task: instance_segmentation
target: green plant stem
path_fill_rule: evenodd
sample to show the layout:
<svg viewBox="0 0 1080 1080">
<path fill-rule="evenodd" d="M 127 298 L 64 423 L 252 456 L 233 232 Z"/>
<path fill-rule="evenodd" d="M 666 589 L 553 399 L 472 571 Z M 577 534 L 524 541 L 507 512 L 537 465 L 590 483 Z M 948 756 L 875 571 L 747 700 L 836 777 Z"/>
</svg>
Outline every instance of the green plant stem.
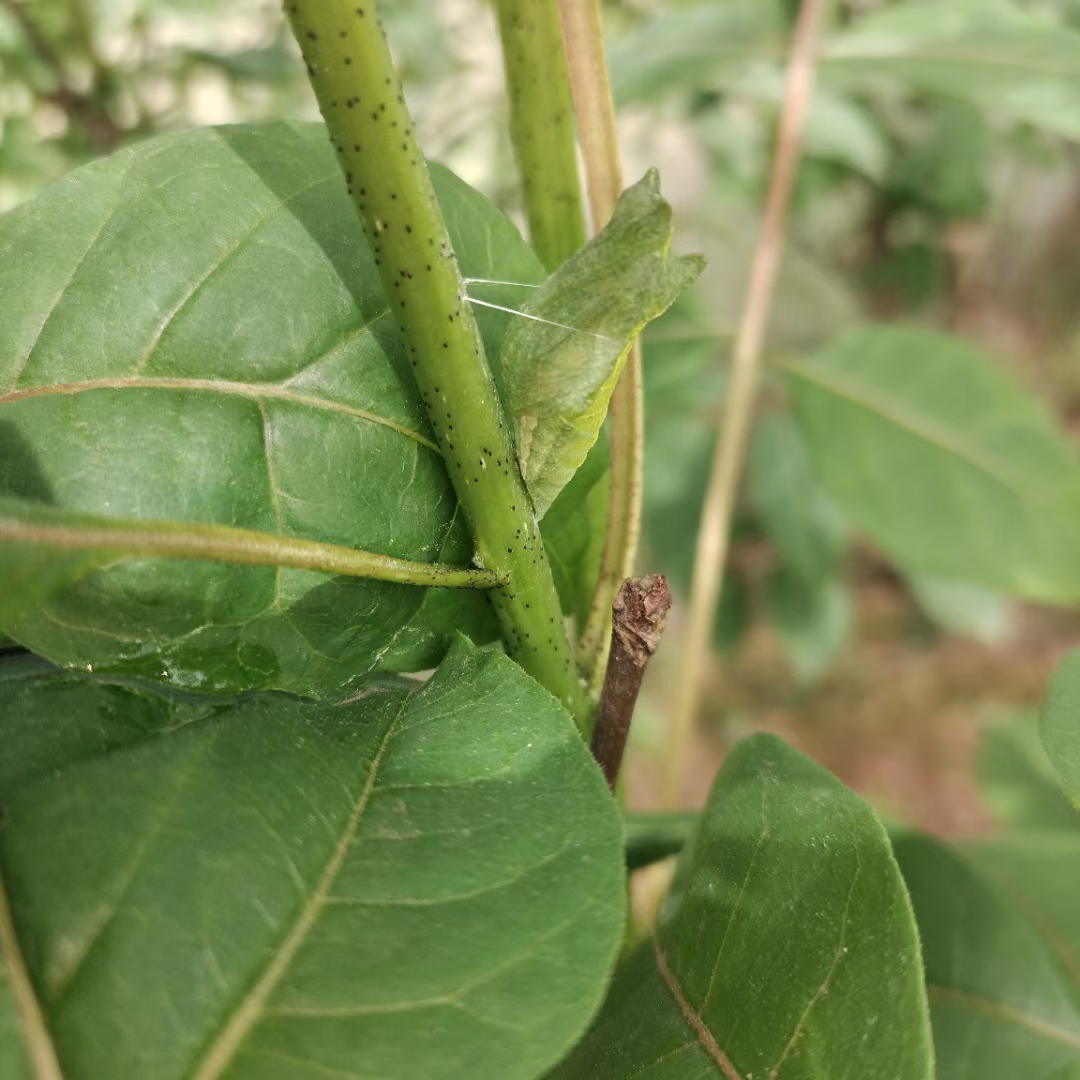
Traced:
<svg viewBox="0 0 1080 1080">
<path fill-rule="evenodd" d="M 522 180 L 532 245 L 550 273 L 585 244 L 584 216 L 576 155 L 572 100 L 555 0 L 497 0 L 496 4 L 502 44 L 510 108 L 510 132 Z"/>
<path fill-rule="evenodd" d="M 199 560 L 234 564 L 285 567 L 422 586 L 464 589 L 490 589 L 507 583 L 507 575 L 473 568 L 414 562 L 337 545 L 225 526 L 171 521 L 133 520 L 57 515 L 57 521 L 19 518 L 0 506 L 0 543 L 28 544 L 72 550 L 104 550 L 122 557 L 150 557 Z"/>
<path fill-rule="evenodd" d="M 639 541 L 643 499 L 644 437 L 644 404 L 640 346 L 635 341 L 612 398 L 610 409 L 611 470 L 608 522 L 597 585 L 578 650 L 578 663 L 591 690 L 597 694 L 603 683 L 612 621 L 612 606 L 623 580 L 632 575 Z M 614 107 L 604 51 L 599 0 L 558 0 L 558 7 L 586 173 L 592 230 L 596 233 L 609 221 L 623 185 Z"/>
<path fill-rule="evenodd" d="M 761 233 L 755 252 L 747 297 L 733 349 L 730 382 L 697 539 L 688 630 L 683 649 L 683 666 L 668 753 L 665 786 L 665 804 L 671 808 L 678 803 L 681 770 L 687 755 L 702 696 L 706 663 L 730 545 L 731 523 L 754 411 L 760 362 L 782 250 L 783 236 L 800 158 L 803 126 L 813 87 L 816 44 L 824 10 L 824 0 L 803 0 L 793 39 L 785 95 Z"/>
<path fill-rule="evenodd" d="M 509 654 L 566 706 L 584 731 L 589 727 L 589 706 L 575 672 L 556 590 L 537 522 L 515 458 L 502 409 L 460 273 L 378 17 L 376 3 L 335 0 L 289 0 L 286 11 L 303 52 L 313 86 L 402 333 L 410 362 L 456 493 L 473 531 L 480 565 L 509 579 L 509 585 L 492 591 L 492 600 Z"/>
</svg>

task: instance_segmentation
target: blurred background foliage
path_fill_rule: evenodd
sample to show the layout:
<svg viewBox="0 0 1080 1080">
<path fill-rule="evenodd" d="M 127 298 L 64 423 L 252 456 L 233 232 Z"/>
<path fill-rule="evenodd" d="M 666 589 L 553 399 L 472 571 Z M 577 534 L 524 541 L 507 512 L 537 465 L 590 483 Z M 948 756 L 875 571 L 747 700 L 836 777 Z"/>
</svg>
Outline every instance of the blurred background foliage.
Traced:
<svg viewBox="0 0 1080 1080">
<path fill-rule="evenodd" d="M 1009 561 L 1009 529 L 987 529 L 989 510 L 954 530 L 948 512 L 918 533 L 943 463 L 925 456 L 914 461 L 858 419 L 825 405 L 786 373 L 793 363 L 835 375 L 845 348 L 892 355 L 901 377 L 869 388 L 913 416 L 932 394 L 975 447 L 992 420 L 1014 434 L 1021 487 L 1049 485 L 1070 469 L 1080 414 L 1080 0 L 848 0 L 836 3 L 822 49 L 790 239 L 767 344 L 767 367 L 715 642 L 718 653 L 697 751 L 687 764 L 677 801 L 699 803 L 727 744 L 752 727 L 778 730 L 896 815 L 945 833 L 979 832 L 993 820 L 1023 820 L 1023 799 L 1038 799 L 1040 767 L 1024 727 L 1054 662 L 1078 638 L 1080 589 L 1068 581 L 1069 538 L 1080 533 L 1080 487 L 1052 500 L 1044 536 L 1018 538 L 1034 550 L 1032 566 Z M 645 349 L 648 408 L 647 515 L 642 570 L 664 570 L 685 595 L 715 429 L 726 385 L 725 358 L 741 308 L 772 149 L 795 0 L 622 0 L 608 4 L 609 49 L 628 178 L 658 164 L 687 250 L 704 250 L 711 262 L 697 289 L 649 331 Z M 153 134 L 195 125 L 318 115 L 275 0 L 0 0 L 0 210 L 9 209 L 81 163 Z M 384 14 L 425 148 L 521 220 L 493 12 L 482 0 L 383 0 Z M 629 779 L 632 802 L 659 805 L 666 723 L 678 669 L 679 609 L 640 709 Z M 941 330 L 979 349 L 987 385 L 953 379 Z M 606 464 L 599 453 L 579 479 L 575 496 L 594 518 Z M 864 465 L 869 487 L 852 491 L 834 480 L 837 455 Z M 875 502 L 872 482 L 899 469 L 909 478 L 888 507 Z M 582 560 L 595 559 L 598 546 L 576 517 Z M 900 324 L 916 335 L 896 344 L 882 324 Z M 1007 398 L 1014 383 L 1028 393 L 1013 416 Z M 951 559 L 927 557 L 955 532 Z M 978 413 L 992 399 L 1005 414 Z"/>
</svg>

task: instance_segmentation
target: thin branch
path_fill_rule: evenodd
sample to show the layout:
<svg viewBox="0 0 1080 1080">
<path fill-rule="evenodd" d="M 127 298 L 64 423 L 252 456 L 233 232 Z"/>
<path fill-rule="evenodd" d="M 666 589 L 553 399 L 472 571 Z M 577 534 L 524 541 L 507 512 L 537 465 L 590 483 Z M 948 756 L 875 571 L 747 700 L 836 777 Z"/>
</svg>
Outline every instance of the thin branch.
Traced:
<svg viewBox="0 0 1080 1080">
<path fill-rule="evenodd" d="M 636 703 L 646 668 L 661 639 L 672 600 L 666 578 L 660 574 L 648 577 L 624 580 L 614 604 L 611 649 L 598 720 L 592 740 L 592 752 L 604 772 L 611 789 L 615 790 Z"/>
<path fill-rule="evenodd" d="M 698 536 L 691 592 L 691 608 L 665 785 L 666 803 L 673 806 L 678 800 L 679 776 L 700 706 L 706 660 L 730 544 L 731 522 L 752 420 L 760 363 L 781 255 L 783 239 L 801 151 L 803 127 L 813 87 L 816 45 L 825 6 L 824 0 L 803 0 L 794 36 L 775 155 L 761 234 L 755 253 L 747 298 L 733 350 L 731 381 L 720 430 Z"/>
<path fill-rule="evenodd" d="M 596 693 L 603 678 L 612 606 L 621 582 L 632 574 L 639 542 L 643 495 L 644 439 L 644 404 L 640 346 L 635 342 L 611 401 L 611 465 L 608 521 L 597 586 L 578 651 L 578 663 L 591 689 Z M 623 186 L 614 107 L 604 51 L 600 0 L 557 0 L 585 167 L 592 228 L 594 234 L 608 222 Z"/>
</svg>

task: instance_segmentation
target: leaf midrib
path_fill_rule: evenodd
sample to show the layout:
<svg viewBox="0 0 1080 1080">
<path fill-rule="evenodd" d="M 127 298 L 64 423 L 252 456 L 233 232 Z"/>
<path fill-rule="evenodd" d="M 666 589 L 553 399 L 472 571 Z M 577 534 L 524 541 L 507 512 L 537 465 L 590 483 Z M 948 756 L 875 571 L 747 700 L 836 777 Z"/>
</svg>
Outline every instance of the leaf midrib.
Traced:
<svg viewBox="0 0 1080 1080">
<path fill-rule="evenodd" d="M 883 421 L 920 439 L 991 479 L 1020 501 L 1026 501 L 1024 487 L 998 468 L 997 463 L 979 453 L 974 452 L 962 442 L 954 438 L 946 428 L 928 417 L 912 416 L 897 409 L 894 404 L 882 402 L 859 386 L 854 387 L 818 369 L 792 363 L 783 366 L 787 373 L 879 417 Z"/>
<path fill-rule="evenodd" d="M 201 1064 L 192 1075 L 192 1080 L 217 1080 L 231 1063 L 239 1047 L 263 1014 L 266 1003 L 311 931 L 343 867 L 365 811 L 374 792 L 375 780 L 384 756 L 400 720 L 413 701 L 413 696 L 408 694 L 390 721 L 374 755 L 364 785 L 319 881 L 268 965 L 211 1045 Z"/>
<path fill-rule="evenodd" d="M 381 425 L 391 429 L 442 456 L 439 447 L 427 438 L 405 426 L 367 410 L 322 398 L 297 393 L 283 385 L 275 383 L 249 383 L 230 380 L 206 379 L 166 376 L 123 376 L 115 378 L 79 381 L 12 391 L 0 396 L 0 406 L 31 398 L 58 395 L 71 395 L 99 390 L 153 389 L 217 393 L 248 398 L 257 402 L 273 399 L 286 401 L 304 407 L 335 412 Z"/>
</svg>

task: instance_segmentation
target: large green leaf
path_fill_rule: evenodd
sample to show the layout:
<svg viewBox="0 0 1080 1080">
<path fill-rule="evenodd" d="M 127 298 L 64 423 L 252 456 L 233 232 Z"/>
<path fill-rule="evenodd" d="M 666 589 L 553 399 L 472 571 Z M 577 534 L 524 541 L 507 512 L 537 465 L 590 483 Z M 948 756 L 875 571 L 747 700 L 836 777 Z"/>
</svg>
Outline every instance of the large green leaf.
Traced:
<svg viewBox="0 0 1080 1080">
<path fill-rule="evenodd" d="M 904 568 L 936 577 L 980 584 L 1044 602 L 1072 603 L 1080 597 L 1080 462 L 1074 447 L 1057 431 L 1041 405 L 981 353 L 953 338 L 915 329 L 869 327 L 847 334 L 808 361 L 785 368 L 814 468 L 845 514 Z"/>
<path fill-rule="evenodd" d="M 500 355 L 501 382 L 513 420 L 522 472 L 538 514 L 542 516 L 585 459 L 600 432 L 613 391 L 632 342 L 647 323 L 664 312 L 705 266 L 700 256 L 676 256 L 671 250 L 673 232 L 671 207 L 660 195 L 658 174 L 652 169 L 644 179 L 621 194 L 610 222 L 591 242 L 551 275 L 521 309 L 525 317 L 514 320 L 506 334 Z"/>
<path fill-rule="evenodd" d="M 822 78 L 850 88 L 868 89 L 890 82 L 913 90 L 949 95 L 1012 118 L 1075 138 L 1080 136 L 1080 35 L 1003 0 L 923 0 L 884 8 L 861 19 L 825 44 L 821 61 Z"/>
<path fill-rule="evenodd" d="M 366 1077 L 534 1077 L 567 1050 L 599 1001 L 622 934 L 625 902 L 621 822 L 602 778 L 566 713 L 510 660 L 460 641 L 428 683 L 382 680 L 346 706 L 319 705 L 276 694 L 225 699 L 70 673 L 43 671 L 32 661 L 0 684 L 2 738 L 0 866 L 32 992 L 67 1080 Z"/>
<path fill-rule="evenodd" d="M 771 736 L 758 736 L 740 743 L 726 761 L 699 826 L 683 854 L 671 891 L 661 909 L 654 939 L 640 947 L 620 969 L 597 1023 L 555 1074 L 558 1078 L 680 1080 L 688 1078 L 814 1080 L 929 1080 L 932 1072 L 930 1037 L 916 929 L 887 836 L 870 807 L 827 772 Z"/>
<path fill-rule="evenodd" d="M 439 453 L 431 437 L 375 266 L 322 126 L 273 124 L 197 131 L 155 139 L 83 169 L 0 221 L 0 492 L 73 512 L 222 524 L 331 543 L 417 561 L 469 562 L 471 551 Z M 48 605 L 5 632 L 60 663 L 138 674 L 205 689 L 281 688 L 322 697 L 338 697 L 364 679 L 392 635 L 419 611 L 426 591 L 405 585 L 334 579 L 304 571 L 151 561 L 112 565 L 60 592 Z M 511 223 L 479 195 L 437 167 L 433 175 L 465 274 L 528 281 L 538 266 Z M 480 313 L 493 352 L 507 319 L 499 312 Z"/>
<path fill-rule="evenodd" d="M 1055 671 L 1049 686 L 1041 717 L 1041 736 L 1048 756 L 1066 793 L 1075 806 L 1080 810 L 1080 649 L 1068 655 Z"/>
<path fill-rule="evenodd" d="M 1080 820 L 1078 816 L 1072 830 L 1017 833 L 969 841 L 963 850 L 985 876 L 993 880 L 1015 906 L 1029 919 L 1049 952 L 1058 962 L 1061 973 L 1070 987 L 1076 1004 L 1080 1008 L 1080 906 L 1077 902 L 1077 880 L 1080 873 Z"/>
<path fill-rule="evenodd" d="M 1064 976 L 1025 916 L 956 852 L 929 838 L 911 836 L 898 839 L 895 848 L 919 923 L 932 1017 L 939 1080 L 1049 1080 L 1080 1064 L 1080 1017 Z"/>
</svg>

